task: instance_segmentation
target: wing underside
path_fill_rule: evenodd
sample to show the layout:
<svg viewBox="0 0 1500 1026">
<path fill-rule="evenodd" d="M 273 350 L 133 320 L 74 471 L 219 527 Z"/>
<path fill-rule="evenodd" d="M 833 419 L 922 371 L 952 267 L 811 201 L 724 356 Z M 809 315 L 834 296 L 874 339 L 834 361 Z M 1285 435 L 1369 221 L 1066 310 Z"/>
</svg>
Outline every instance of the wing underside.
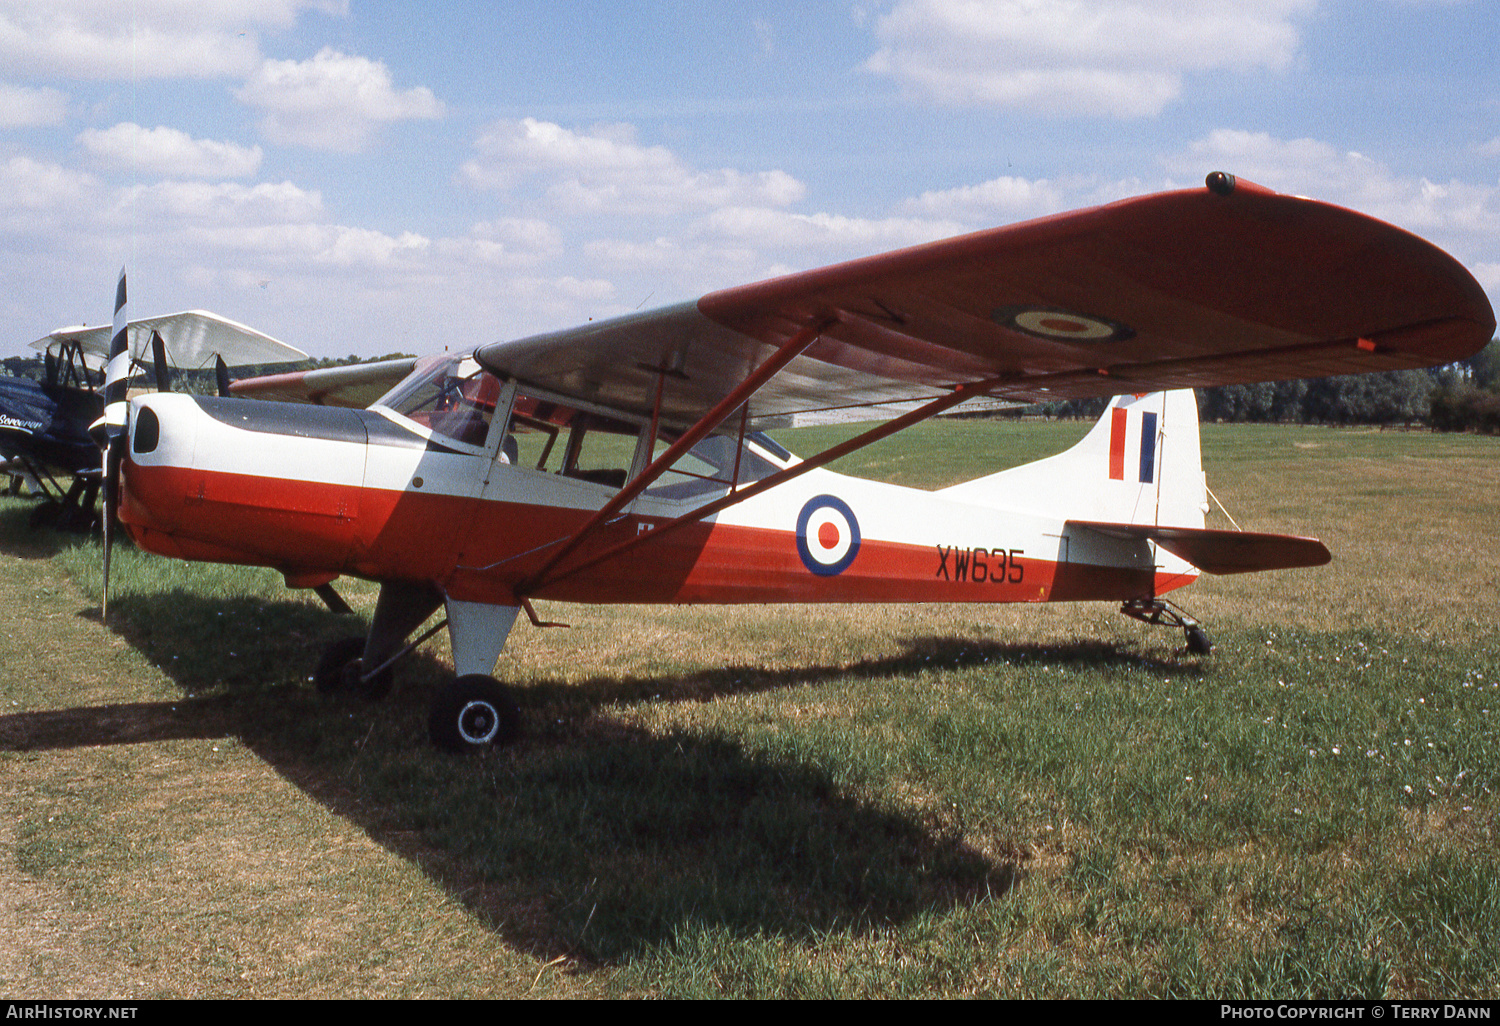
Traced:
<svg viewBox="0 0 1500 1026">
<path fill-rule="evenodd" d="M 1489 342 L 1496 320 L 1482 288 L 1454 258 L 1415 236 L 1358 213 L 1241 183 L 1228 194 L 1210 189 L 1164 193 L 1006 227 L 711 294 L 697 301 L 559 332 L 480 347 L 479 362 L 504 377 L 622 409 L 658 412 L 667 423 L 691 424 L 785 345 L 800 352 L 748 402 L 751 426 L 889 416 L 888 412 L 982 382 L 982 400 L 1029 402 L 1430 366 L 1465 358 Z"/>
<path fill-rule="evenodd" d="M 231 382 L 229 392 L 234 396 L 275 401 L 300 402 L 339 407 L 365 408 L 383 395 L 412 371 L 418 362 L 415 357 L 267 375 Z"/>
</svg>

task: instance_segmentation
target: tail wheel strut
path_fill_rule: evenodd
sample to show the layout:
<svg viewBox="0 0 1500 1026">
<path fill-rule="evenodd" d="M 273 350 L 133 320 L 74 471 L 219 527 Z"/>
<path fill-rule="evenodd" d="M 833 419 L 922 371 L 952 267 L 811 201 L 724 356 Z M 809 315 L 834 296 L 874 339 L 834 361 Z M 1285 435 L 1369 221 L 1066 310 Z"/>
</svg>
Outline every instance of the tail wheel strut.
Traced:
<svg viewBox="0 0 1500 1026">
<path fill-rule="evenodd" d="M 1197 620 L 1180 607 L 1164 599 L 1155 597 L 1148 599 L 1131 599 L 1124 602 L 1119 610 L 1125 615 L 1151 625 L 1183 628 L 1188 651 L 1194 654 L 1208 654 L 1213 646 L 1206 631 Z"/>
</svg>

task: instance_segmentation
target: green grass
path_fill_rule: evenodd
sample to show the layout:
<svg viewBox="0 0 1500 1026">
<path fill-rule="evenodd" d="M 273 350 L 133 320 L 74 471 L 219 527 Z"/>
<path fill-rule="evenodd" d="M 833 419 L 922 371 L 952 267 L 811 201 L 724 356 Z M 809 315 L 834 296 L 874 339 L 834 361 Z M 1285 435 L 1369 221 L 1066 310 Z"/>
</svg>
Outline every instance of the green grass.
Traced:
<svg viewBox="0 0 1500 1026">
<path fill-rule="evenodd" d="M 322 645 L 358 626 L 283 588 L 276 574 L 172 563 L 124 550 L 112 585 L 110 633 L 97 627 L 97 545 L 23 531 L 24 503 L 0 506 L 0 545 L 19 588 L 5 611 L 0 755 L 12 779 L 11 886 L 63 922 L 65 943 L 35 944 L 25 972 L 0 953 L 0 979 L 79 981 L 71 991 L 192 996 L 307 994 L 442 996 L 550 994 L 770 997 L 1497 997 L 1500 914 L 1500 647 L 1493 547 L 1499 453 L 1492 440 L 1322 429 L 1205 426 L 1210 485 L 1244 526 L 1327 534 L 1337 561 L 1325 569 L 1202 581 L 1180 599 L 1209 625 L 1218 649 L 1208 658 L 1182 654 L 1180 634 L 1143 627 L 1105 607 L 542 608 L 571 631 L 518 628 L 497 672 L 517 686 L 528 734 L 517 747 L 466 760 L 438 756 L 425 742 L 425 692 L 447 672 L 442 639 L 405 667 L 395 696 L 379 706 L 320 700 L 304 680 Z M 1084 426 L 937 423 L 867 453 L 865 471 L 935 487 L 1063 448 Z M 350 589 L 365 612 L 373 590 Z"/>
</svg>

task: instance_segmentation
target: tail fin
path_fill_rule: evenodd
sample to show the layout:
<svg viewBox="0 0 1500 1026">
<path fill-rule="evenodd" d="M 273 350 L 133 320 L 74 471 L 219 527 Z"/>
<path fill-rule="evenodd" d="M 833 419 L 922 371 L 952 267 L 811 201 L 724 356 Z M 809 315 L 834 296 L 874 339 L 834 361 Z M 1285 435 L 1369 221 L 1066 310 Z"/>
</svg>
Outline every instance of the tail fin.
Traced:
<svg viewBox="0 0 1500 1026">
<path fill-rule="evenodd" d="M 1067 519 L 1122 524 L 1202 528 L 1207 505 L 1200 454 L 1197 405 L 1191 389 L 1115 398 L 1099 421 L 1078 444 L 1058 455 L 948 488 L 938 494 L 957 501 Z"/>
</svg>

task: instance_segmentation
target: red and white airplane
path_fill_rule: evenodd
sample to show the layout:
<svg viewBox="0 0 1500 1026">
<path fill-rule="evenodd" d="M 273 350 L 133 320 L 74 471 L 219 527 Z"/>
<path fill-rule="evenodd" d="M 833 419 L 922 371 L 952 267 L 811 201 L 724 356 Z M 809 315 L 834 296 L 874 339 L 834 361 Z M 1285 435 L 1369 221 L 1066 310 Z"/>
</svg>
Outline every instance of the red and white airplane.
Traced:
<svg viewBox="0 0 1500 1026">
<path fill-rule="evenodd" d="M 154 394 L 130 400 L 118 516 L 140 548 L 178 558 L 276 567 L 292 587 L 325 587 L 342 574 L 381 582 L 369 634 L 332 645 L 316 671 L 318 687 L 383 694 L 409 637 L 444 606 L 457 676 L 432 699 L 430 733 L 439 747 L 461 751 L 514 738 L 520 714 L 507 689 L 489 676 L 518 614 L 534 598 L 596 603 L 977 602 L 1117 601 L 1133 616 L 1186 628 L 1190 648 L 1207 649 L 1203 629 L 1160 597 L 1206 573 L 1227 573 L 1324 564 L 1329 553 L 1317 540 L 1208 529 L 1193 387 L 1428 366 L 1466 358 L 1490 341 L 1496 318 L 1482 289 L 1454 259 L 1413 235 L 1348 210 L 1286 196 L 1216 172 L 1204 188 L 1146 196 L 714 293 L 692 303 L 394 366 L 317 371 L 238 382 L 239 394 L 301 403 Z M 1094 430 L 1067 453 L 933 493 L 856 479 L 822 469 L 834 458 L 964 402 L 1036 401 L 1118 395 Z M 801 461 L 763 433 L 768 427 L 834 420 L 879 421 L 853 440 Z M 405 378 L 366 409 L 336 406 L 343 385 L 369 390 L 396 373 Z"/>
</svg>

